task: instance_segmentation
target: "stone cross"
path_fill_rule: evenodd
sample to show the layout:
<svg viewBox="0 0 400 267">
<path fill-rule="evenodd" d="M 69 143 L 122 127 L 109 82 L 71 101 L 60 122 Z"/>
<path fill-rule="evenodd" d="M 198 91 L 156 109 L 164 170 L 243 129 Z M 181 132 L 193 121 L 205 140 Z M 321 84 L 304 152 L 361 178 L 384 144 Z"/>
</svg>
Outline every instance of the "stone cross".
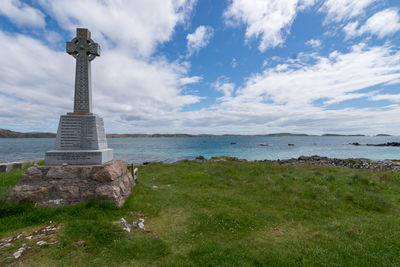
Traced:
<svg viewBox="0 0 400 267">
<path fill-rule="evenodd" d="M 83 114 L 92 113 L 91 79 L 91 62 L 96 56 L 100 56 L 100 46 L 91 39 L 91 35 L 89 29 L 78 28 L 76 37 L 66 44 L 66 52 L 71 55 L 76 59 L 76 71 L 75 84 L 74 107 L 74 113 Z"/>
</svg>

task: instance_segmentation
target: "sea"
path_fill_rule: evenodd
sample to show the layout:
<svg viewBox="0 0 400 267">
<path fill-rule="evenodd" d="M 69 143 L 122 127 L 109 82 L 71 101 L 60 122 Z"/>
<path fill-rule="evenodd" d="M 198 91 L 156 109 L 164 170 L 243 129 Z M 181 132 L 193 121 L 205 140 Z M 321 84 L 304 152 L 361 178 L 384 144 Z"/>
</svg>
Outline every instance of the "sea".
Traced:
<svg viewBox="0 0 400 267">
<path fill-rule="evenodd" d="M 229 156 L 251 160 L 271 160 L 295 158 L 303 155 L 308 156 L 316 155 L 334 158 L 366 158 L 374 160 L 396 159 L 400 161 L 400 147 L 392 147 L 356 146 L 349 144 L 356 142 L 362 144 L 378 144 L 390 142 L 400 142 L 400 136 L 376 136 L 372 137 L 364 136 L 283 136 L 279 137 L 263 136 L 243 136 L 239 137 L 168 137 L 146 138 L 108 138 L 108 146 L 114 150 L 114 158 L 124 160 L 129 163 L 141 164 L 145 162 L 161 161 L 169 163 L 185 159 L 192 160 L 199 156 L 207 158 L 215 156 Z M 55 138 L 0 138 L 0 161 L 14 161 L 32 158 L 43 158 L 46 151 L 54 149 Z"/>
</svg>

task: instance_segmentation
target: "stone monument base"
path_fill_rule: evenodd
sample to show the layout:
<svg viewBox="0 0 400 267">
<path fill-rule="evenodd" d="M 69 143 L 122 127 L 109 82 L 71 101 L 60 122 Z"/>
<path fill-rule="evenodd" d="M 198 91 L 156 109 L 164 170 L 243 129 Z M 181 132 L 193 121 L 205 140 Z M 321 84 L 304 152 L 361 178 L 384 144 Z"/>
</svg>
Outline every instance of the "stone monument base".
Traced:
<svg viewBox="0 0 400 267">
<path fill-rule="evenodd" d="M 119 207 L 121 207 L 130 194 L 132 189 L 135 185 L 136 178 L 128 170 L 124 161 L 120 160 L 115 160 L 102 165 L 90 165 L 42 166 L 34 166 L 27 169 L 17 186 L 14 187 L 7 200 L 8 203 L 15 203 L 26 199 L 33 202 L 37 206 L 55 207 L 60 206 L 69 205 L 90 200 L 107 201 L 114 203 Z"/>
<path fill-rule="evenodd" d="M 61 165 L 65 163 L 73 165 L 84 165 L 103 164 L 108 162 L 113 159 L 113 149 L 103 149 L 101 150 L 55 150 L 49 151 L 45 153 L 45 165 Z"/>
</svg>

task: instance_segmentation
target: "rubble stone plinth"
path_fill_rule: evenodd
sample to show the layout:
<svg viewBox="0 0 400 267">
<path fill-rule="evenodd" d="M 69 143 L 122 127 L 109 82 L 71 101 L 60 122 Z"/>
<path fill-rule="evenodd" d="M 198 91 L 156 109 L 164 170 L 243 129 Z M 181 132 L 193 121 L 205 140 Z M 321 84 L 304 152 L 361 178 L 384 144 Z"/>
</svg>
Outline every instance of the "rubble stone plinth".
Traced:
<svg viewBox="0 0 400 267">
<path fill-rule="evenodd" d="M 107 201 L 114 203 L 120 207 L 130 195 L 132 189 L 135 185 L 136 178 L 128 171 L 125 161 L 119 160 L 114 160 L 102 165 L 75 165 L 53 166 L 34 166 L 27 169 L 17 186 L 15 186 L 8 198 L 8 203 L 15 203 L 26 199 L 33 202 L 37 206 L 54 207 L 74 204 L 90 200 Z"/>
</svg>

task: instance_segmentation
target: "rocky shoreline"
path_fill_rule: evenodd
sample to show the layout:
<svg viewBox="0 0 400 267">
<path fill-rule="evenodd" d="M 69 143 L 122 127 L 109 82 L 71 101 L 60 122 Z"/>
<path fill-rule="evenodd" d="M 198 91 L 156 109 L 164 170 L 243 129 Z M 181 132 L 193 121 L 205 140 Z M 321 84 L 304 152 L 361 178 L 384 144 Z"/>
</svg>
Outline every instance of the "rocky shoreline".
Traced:
<svg viewBox="0 0 400 267">
<path fill-rule="evenodd" d="M 362 158 L 355 158 L 343 159 L 323 157 L 315 155 L 313 156 L 302 156 L 295 158 L 284 160 L 256 160 L 253 162 L 273 162 L 282 165 L 297 165 L 302 164 L 322 166 L 336 167 L 340 167 L 358 169 L 385 170 L 383 171 L 400 171 L 400 160 L 390 160 L 376 161 L 368 159 Z M 211 161 L 239 161 L 243 162 L 248 160 L 245 159 L 241 159 L 234 157 L 213 157 L 208 160 L 204 156 L 196 157 L 194 161 L 200 162 Z"/>
<path fill-rule="evenodd" d="M 358 169 L 385 170 L 383 171 L 400 171 L 400 160 L 388 160 L 378 161 L 362 158 L 349 158 L 347 159 L 331 158 L 316 155 L 312 156 L 299 156 L 301 157 L 282 160 L 254 160 L 254 162 L 271 162 L 283 165 L 295 165 L 302 164 L 323 166 L 336 167 L 340 167 Z M 28 160 L 17 162 L 0 163 L 0 173 L 3 172 L 9 171 L 14 168 L 21 168 L 28 164 L 36 163 L 42 159 L 31 159 Z M 191 161 L 201 162 L 205 162 L 209 161 L 213 162 L 220 161 L 247 162 L 248 160 L 235 157 L 224 156 L 218 157 L 212 157 L 208 159 L 203 156 L 198 156 Z M 142 165 L 146 165 L 154 163 L 165 163 L 163 162 L 143 162 Z"/>
<path fill-rule="evenodd" d="M 359 158 L 355 158 L 343 159 L 314 156 L 306 157 L 308 156 L 300 156 L 299 158 L 295 158 L 286 160 L 281 160 L 273 161 L 282 165 L 289 164 L 294 165 L 299 164 L 318 165 L 334 167 L 341 167 L 359 169 L 384 170 L 387 171 L 400 171 L 400 160 L 392 160 L 374 161 L 369 159 Z"/>
<path fill-rule="evenodd" d="M 361 144 L 357 142 L 353 142 L 355 143 L 350 143 L 350 145 L 357 146 L 368 146 L 385 147 L 389 147 L 387 146 L 394 147 L 400 147 L 400 142 L 391 142 L 380 144 Z"/>
</svg>

